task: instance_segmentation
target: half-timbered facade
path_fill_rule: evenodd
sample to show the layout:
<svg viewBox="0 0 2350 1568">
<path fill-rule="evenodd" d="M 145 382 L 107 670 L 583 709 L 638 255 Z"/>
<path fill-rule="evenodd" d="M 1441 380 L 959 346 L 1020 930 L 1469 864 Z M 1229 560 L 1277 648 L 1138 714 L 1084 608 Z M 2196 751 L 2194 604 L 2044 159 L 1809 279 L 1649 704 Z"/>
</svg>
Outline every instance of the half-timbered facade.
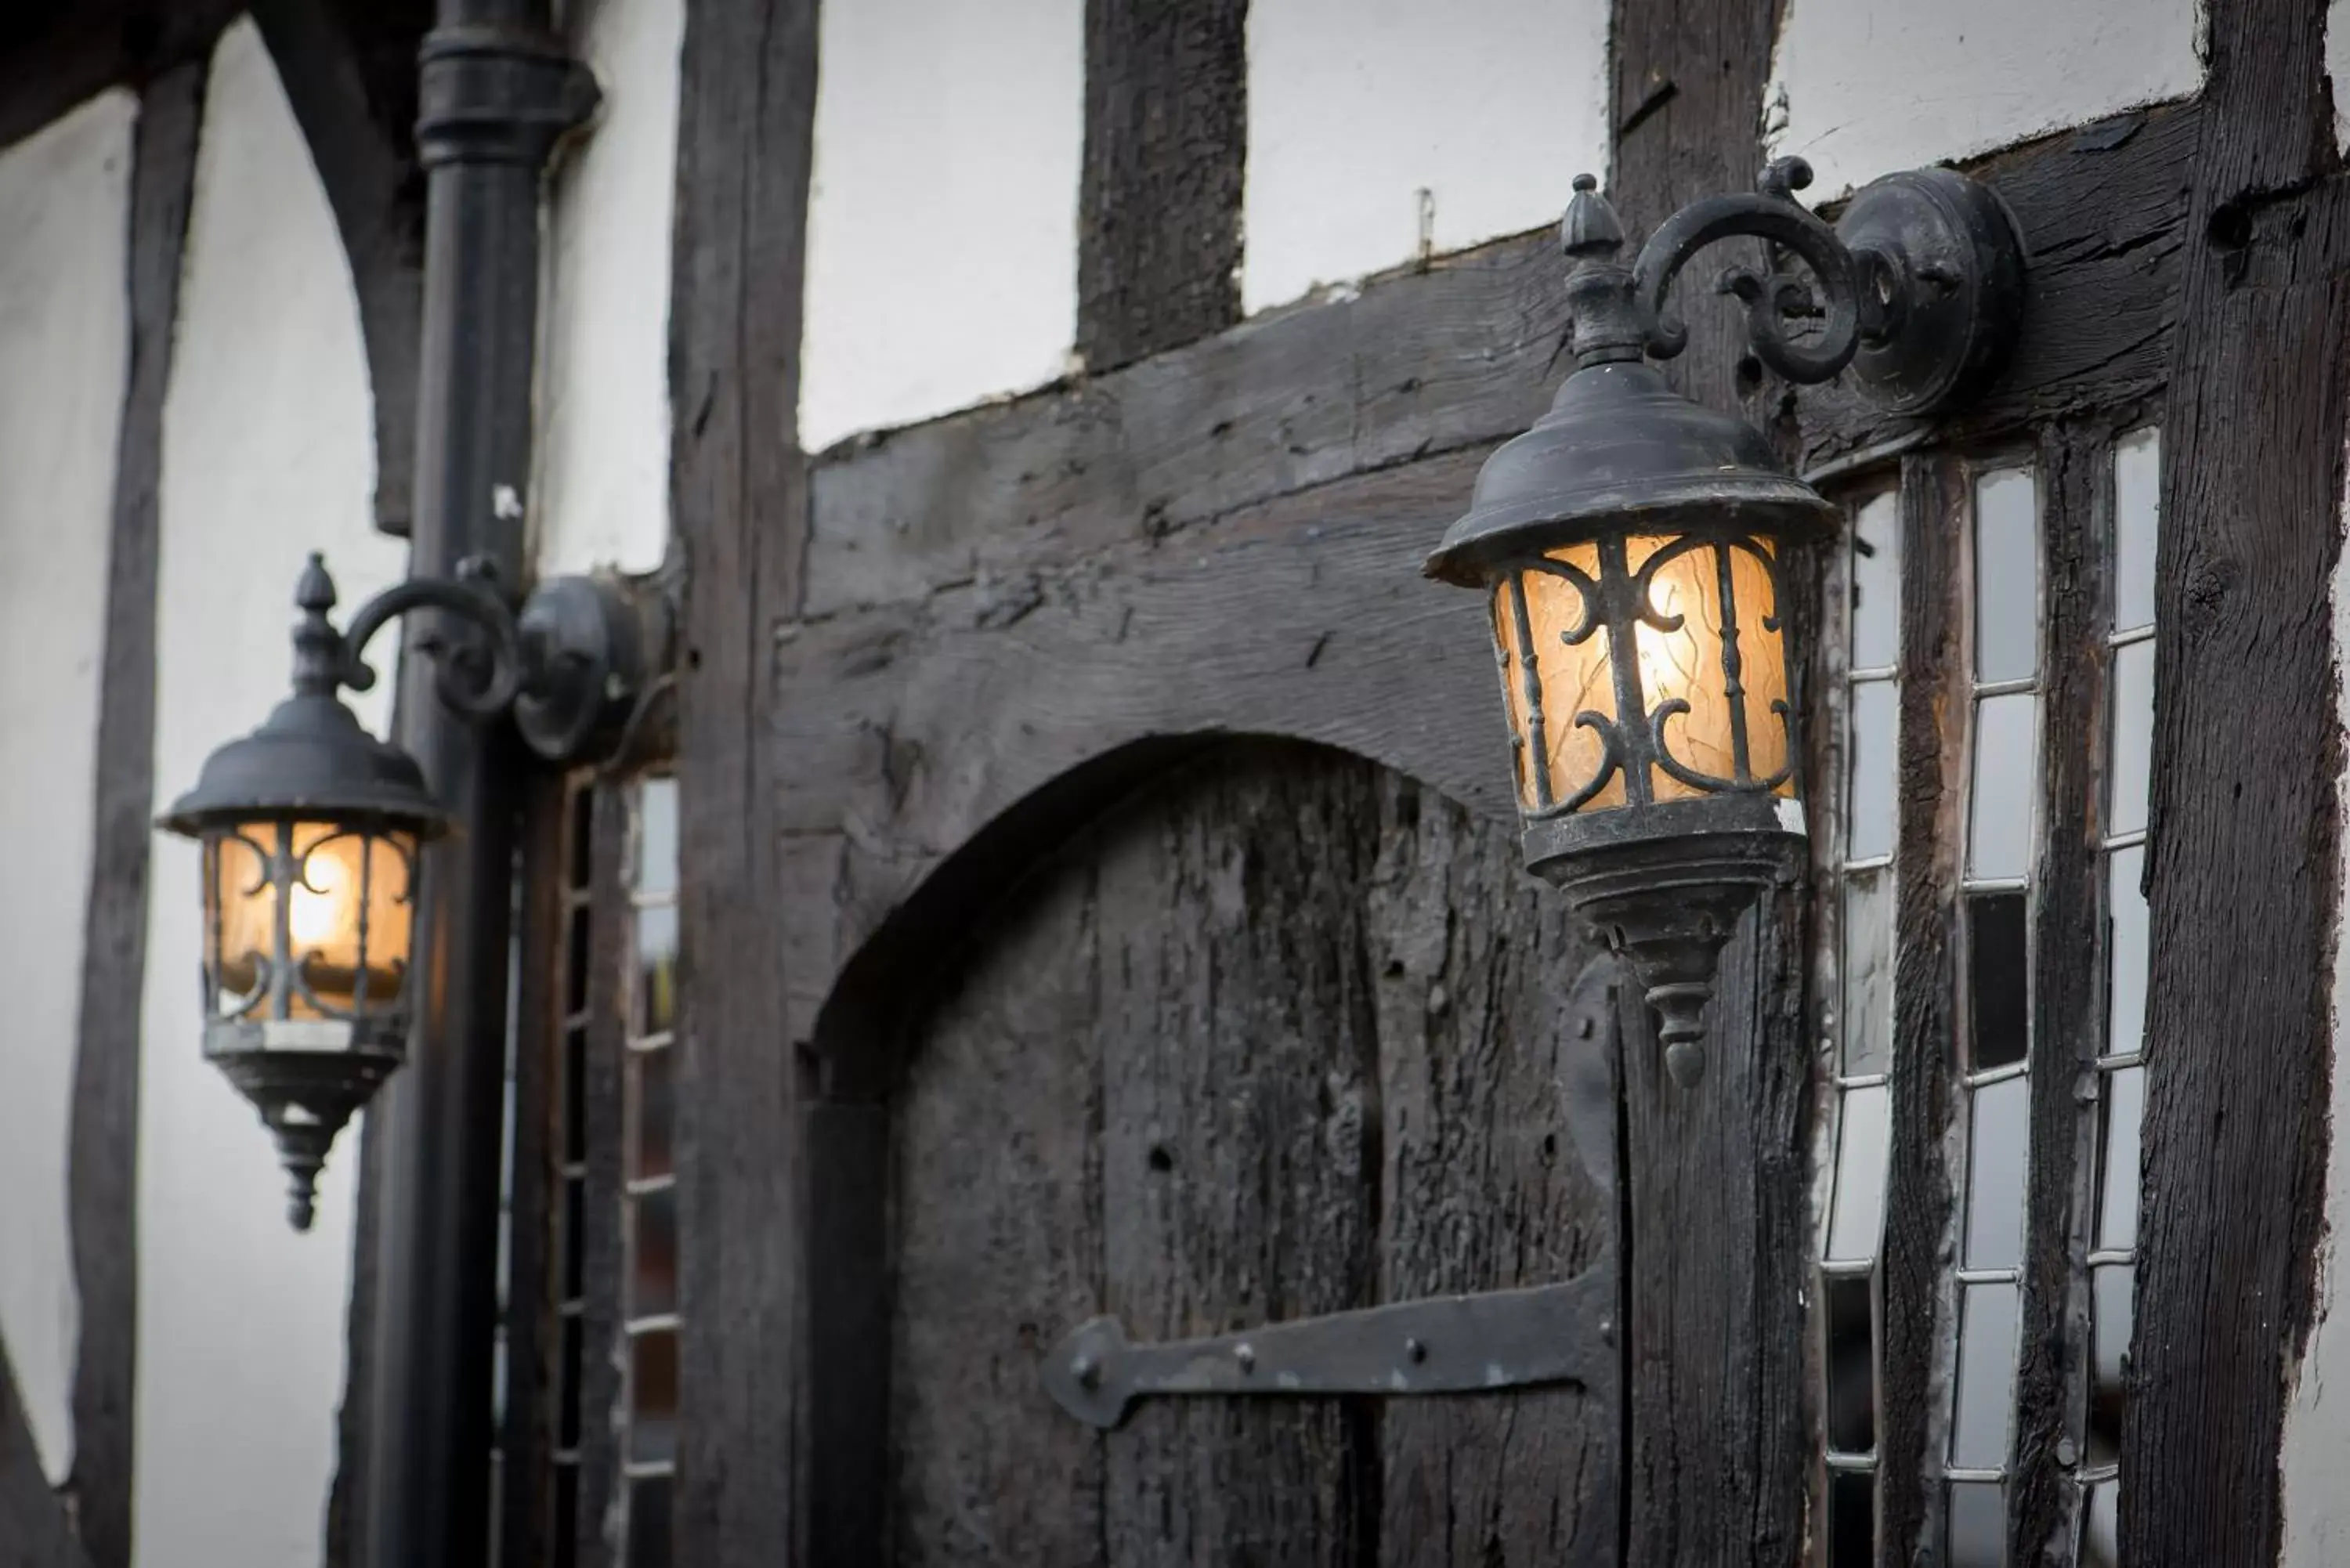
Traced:
<svg viewBox="0 0 2350 1568">
<path fill-rule="evenodd" d="M 1246 1563 L 2219 1565 L 2350 1563 L 2350 1318 L 2335 1296 L 2350 1157 L 2342 1138 L 2345 532 L 2350 511 L 2350 7 L 2275 0 L 33 0 L 0 22 L 0 789 L 15 1010 L 0 1062 L 0 1564 L 46 1568 Z M 1487 610 L 1419 570 L 1497 444 L 1528 428 L 1574 361 L 1557 216 L 1587 170 L 1638 238 L 1783 156 L 1807 160 L 1823 213 L 1891 171 L 1949 165 L 1994 189 L 2021 234 L 2029 280 L 2013 354 L 1980 398 L 1932 419 L 1887 415 L 1851 382 L 1784 383 L 1693 269 L 1675 386 L 1756 426 L 1840 521 L 1782 563 L 1810 862 L 1741 921 L 1710 1002 L 1706 1073 L 1683 1083 L 1607 944 L 1523 870 Z M 466 803 L 417 964 L 432 992 L 407 1064 L 333 1147 L 307 1232 L 288 1231 L 271 1140 L 204 1056 L 199 854 L 151 821 L 284 691 L 289 588 L 315 549 L 353 605 L 484 554 L 508 585 L 596 573 L 646 631 L 626 724 L 588 762 L 536 763 L 493 727 L 452 742 L 419 670 L 353 701 Z M 559 67 L 562 94 L 524 107 L 436 60 Z"/>
</svg>

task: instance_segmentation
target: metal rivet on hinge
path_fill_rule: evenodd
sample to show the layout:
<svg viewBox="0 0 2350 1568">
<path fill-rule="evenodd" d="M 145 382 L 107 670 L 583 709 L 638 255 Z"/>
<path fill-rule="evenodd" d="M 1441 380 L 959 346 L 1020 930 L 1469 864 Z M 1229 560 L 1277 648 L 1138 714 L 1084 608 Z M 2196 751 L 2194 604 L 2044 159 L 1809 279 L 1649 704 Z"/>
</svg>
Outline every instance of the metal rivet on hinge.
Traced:
<svg viewBox="0 0 2350 1568">
<path fill-rule="evenodd" d="M 1428 1346 L 1417 1337 L 1408 1337 L 1406 1341 L 1406 1350 L 1409 1359 L 1415 1364 L 1422 1363 L 1427 1359 Z"/>
<path fill-rule="evenodd" d="M 2079 1457 L 2078 1448 L 2074 1439 L 2068 1437 L 2060 1440 L 2056 1451 L 2056 1457 L 2060 1465 L 2068 1468 L 2076 1464 Z"/>
<path fill-rule="evenodd" d="M 1088 1391 L 1097 1389 L 1101 1381 L 1101 1367 L 1096 1359 L 1089 1355 L 1080 1355 L 1072 1361 L 1072 1371 L 1078 1385 Z"/>
<path fill-rule="evenodd" d="M 1235 1358 L 1241 1371 L 1244 1374 L 1253 1373 L 1256 1363 L 1256 1355 L 1252 1345 L 1243 1342 L 1235 1348 Z"/>
</svg>

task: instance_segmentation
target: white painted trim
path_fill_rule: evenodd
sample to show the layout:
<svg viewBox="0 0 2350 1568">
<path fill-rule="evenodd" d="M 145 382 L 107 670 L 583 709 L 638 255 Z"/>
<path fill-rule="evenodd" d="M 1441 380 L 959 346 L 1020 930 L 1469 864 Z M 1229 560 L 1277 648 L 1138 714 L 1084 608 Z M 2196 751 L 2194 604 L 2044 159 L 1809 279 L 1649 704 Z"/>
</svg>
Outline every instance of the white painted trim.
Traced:
<svg viewBox="0 0 2350 1568">
<path fill-rule="evenodd" d="M 603 98 L 595 124 L 570 150 L 550 181 L 537 396 L 540 425 L 531 517 L 537 569 L 544 576 L 605 566 L 642 573 L 660 566 L 668 537 L 671 414 L 668 369 L 672 217 L 684 11 L 682 0 L 574 0 L 566 21 L 572 47 L 596 75 Z"/>
<path fill-rule="evenodd" d="M 798 429 L 804 447 L 819 451 L 855 432 L 915 422 L 1046 383 L 1070 370 L 1076 317 L 1077 202 L 1084 127 L 1084 0 L 990 0 L 989 4 L 939 5 L 932 0 L 858 0 L 822 7 Z"/>
<path fill-rule="evenodd" d="M 1764 136 L 1773 154 L 1802 154 L 1819 176 L 1812 196 L 1830 199 L 1888 171 L 1965 158 L 2149 103 L 2189 96 L 2201 88 L 2203 19 L 2200 0 L 1793 0 L 1784 7 L 1766 99 Z"/>
<path fill-rule="evenodd" d="M 1423 258 L 1556 222 L 1578 171 L 1607 173 L 1608 4 L 1596 0 L 1252 0 L 1248 16 L 1248 142 L 1243 208 L 1243 305 L 1249 314 Z"/>
<path fill-rule="evenodd" d="M 129 369 L 128 229 L 137 98 L 120 88 L 100 95 L 0 154 L 0 831 L 9 845 L 11 897 L 0 901 L 0 943 L 12 970 L 8 1044 L 0 1055 L 0 1322 L 35 1445 L 52 1482 L 65 1480 L 75 1458 L 70 1401 L 81 1324 L 68 1229 L 68 1144 L 95 810 L 93 796 L 119 428 Z"/>
</svg>

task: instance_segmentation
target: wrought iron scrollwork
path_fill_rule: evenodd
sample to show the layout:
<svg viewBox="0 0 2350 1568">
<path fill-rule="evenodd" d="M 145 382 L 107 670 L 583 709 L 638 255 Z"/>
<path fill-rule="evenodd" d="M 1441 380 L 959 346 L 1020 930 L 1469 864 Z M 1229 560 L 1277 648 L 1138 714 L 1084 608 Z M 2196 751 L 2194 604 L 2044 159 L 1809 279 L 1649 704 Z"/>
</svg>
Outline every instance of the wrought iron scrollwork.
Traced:
<svg viewBox="0 0 2350 1568">
<path fill-rule="evenodd" d="M 1681 208 L 1656 229 L 1628 269 L 1614 258 L 1625 241 L 1619 222 L 1588 174 L 1578 178 L 1562 232 L 1565 253 L 1577 263 L 1567 286 L 1579 366 L 1650 356 L 1668 359 L 1685 350 L 1690 333 L 1669 302 L 1679 275 L 1707 247 L 1738 238 L 1765 242 L 1767 266 L 1733 265 L 1718 286 L 1745 306 L 1747 334 L 1756 358 L 1791 383 L 1818 384 L 1851 369 L 1873 399 L 1896 412 L 1927 412 L 1964 399 L 1997 374 L 2017 329 L 2023 307 L 2023 254 L 2012 221 L 1991 187 L 1948 170 L 1913 171 L 1887 177 L 1860 191 L 1833 226 L 1794 199 L 1814 179 L 1809 163 L 1791 156 L 1769 163 L 1752 192 L 1709 196 Z"/>
<path fill-rule="evenodd" d="M 1680 272 L 1705 248 L 1735 238 L 1762 239 L 1773 248 L 1772 267 L 1764 273 L 1739 266 L 1724 274 L 1721 287 L 1747 306 L 1749 337 L 1757 358 L 1790 381 L 1810 384 L 1832 379 L 1851 362 L 1860 345 L 1861 304 L 1856 259 L 1834 228 L 1795 201 L 1792 192 L 1809 187 L 1814 173 L 1804 159 L 1777 159 L 1765 171 L 1756 192 L 1708 197 L 1680 209 L 1650 236 L 1634 266 L 1636 302 L 1644 320 L 1648 352 L 1659 358 L 1675 357 L 1688 346 L 1687 326 L 1667 307 L 1667 297 Z M 1780 249 L 1795 254 L 1812 272 L 1816 287 L 1780 266 Z M 1818 333 L 1800 341 L 1786 332 L 1789 320 L 1822 317 Z"/>
<path fill-rule="evenodd" d="M 470 624 L 473 636 L 452 638 L 437 629 L 415 639 L 417 648 L 436 661 L 436 690 L 442 701 L 460 713 L 476 720 L 494 718 L 509 709 L 535 672 L 527 669 L 515 615 L 499 587 L 493 563 L 480 556 L 461 561 L 454 578 L 409 578 L 379 593 L 355 612 L 342 637 L 338 678 L 341 684 L 359 692 L 373 688 L 377 676 L 363 656 L 374 636 L 396 618 L 423 608 L 452 615 Z"/>
</svg>

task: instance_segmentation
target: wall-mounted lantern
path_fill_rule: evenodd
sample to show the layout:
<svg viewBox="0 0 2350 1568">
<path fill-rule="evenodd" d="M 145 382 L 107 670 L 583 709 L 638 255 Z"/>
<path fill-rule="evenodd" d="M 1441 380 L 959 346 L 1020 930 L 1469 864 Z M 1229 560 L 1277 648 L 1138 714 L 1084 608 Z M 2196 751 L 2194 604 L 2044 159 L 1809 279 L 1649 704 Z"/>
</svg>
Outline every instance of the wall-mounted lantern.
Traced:
<svg viewBox="0 0 2350 1568">
<path fill-rule="evenodd" d="M 296 586 L 293 691 L 257 730 L 214 751 L 195 784 L 158 820 L 163 828 L 198 841 L 203 850 L 204 1054 L 255 1106 L 275 1137 L 290 1180 L 289 1218 L 298 1231 L 312 1223 L 316 1178 L 338 1131 L 404 1058 L 413 1012 L 414 919 L 427 845 L 462 826 L 433 797 L 414 758 L 365 731 L 338 692 L 374 685 L 363 650 L 386 623 L 412 610 L 438 611 L 461 624 L 414 641 L 440 659 L 440 700 L 484 722 L 510 715 L 532 751 L 553 763 L 576 760 L 608 740 L 632 710 L 639 680 L 639 642 L 630 611 L 608 587 L 589 577 L 563 577 L 541 585 L 517 614 L 486 572 L 472 567 L 453 580 L 409 579 L 363 605 L 342 633 L 328 618 L 337 595 L 320 557 L 313 554 Z"/>
<path fill-rule="evenodd" d="M 1487 591 L 1512 736 L 1525 856 L 1624 956 L 1658 1013 L 1669 1068 L 1686 1085 L 1703 1073 L 1702 1019 L 1722 944 L 1760 888 L 1802 873 L 1796 648 L 1783 593 L 1788 553 L 1832 529 L 1837 511 L 1783 467 L 1753 426 L 1681 398 L 1645 359 L 1679 354 L 1688 334 L 1664 306 L 1675 276 L 1706 245 L 1742 235 L 1771 243 L 1773 271 L 1732 270 L 1721 286 L 1746 304 L 1754 354 L 1790 381 L 1820 382 L 1850 368 L 1863 390 L 1893 411 L 1927 414 L 1971 395 L 1999 369 L 2022 310 L 2023 254 L 2012 219 L 1989 187 L 1942 169 L 1892 175 L 1859 192 L 1834 228 L 1792 199 L 1811 177 L 1799 159 L 1766 170 L 1759 192 L 1700 200 L 1661 224 L 1630 268 L 1617 261 L 1623 230 L 1591 175 L 1579 176 L 1563 226 L 1575 366 L 1541 421 L 1495 452 L 1480 473 L 1470 511 L 1451 528 L 1426 566 L 1430 576 Z M 1780 246 L 1803 260 L 1814 283 L 1778 270 Z"/>
</svg>

